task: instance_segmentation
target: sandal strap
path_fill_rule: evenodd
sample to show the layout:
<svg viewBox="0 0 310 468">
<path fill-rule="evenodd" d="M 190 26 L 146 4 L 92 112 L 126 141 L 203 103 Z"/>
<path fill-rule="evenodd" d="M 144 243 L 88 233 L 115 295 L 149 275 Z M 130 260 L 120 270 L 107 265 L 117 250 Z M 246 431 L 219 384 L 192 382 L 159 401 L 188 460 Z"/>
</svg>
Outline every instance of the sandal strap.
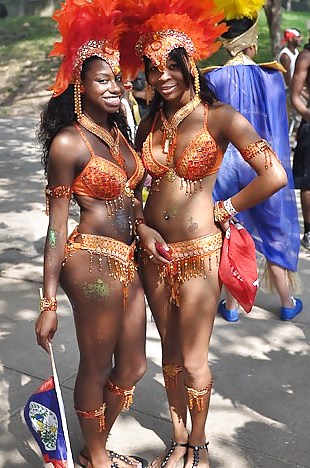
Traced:
<svg viewBox="0 0 310 468">
<path fill-rule="evenodd" d="M 174 451 L 177 446 L 184 447 L 188 448 L 188 443 L 179 443 L 175 441 L 171 440 L 171 444 L 169 449 L 164 459 L 161 464 L 161 468 L 164 468 L 169 460 Z"/>
<path fill-rule="evenodd" d="M 123 461 L 128 464 L 130 465 L 134 465 L 134 462 L 130 460 L 127 456 L 120 454 L 117 453 L 113 451 L 109 451 L 109 457 L 113 462 L 113 458 L 115 458 L 119 460 Z M 114 463 L 116 463 L 115 461 Z M 113 466 L 112 468 L 114 468 Z"/>
<path fill-rule="evenodd" d="M 199 453 L 200 450 L 204 449 L 208 451 L 208 448 L 209 442 L 205 442 L 207 443 L 200 445 L 196 445 L 188 444 L 188 448 L 194 449 L 193 450 L 193 459 L 192 468 L 194 468 L 198 467 L 200 458 Z"/>
<path fill-rule="evenodd" d="M 194 451 L 198 451 L 202 449 L 208 449 L 209 442 L 204 443 L 206 444 L 200 445 L 195 445 L 187 444 L 188 447 L 193 449 Z"/>
</svg>

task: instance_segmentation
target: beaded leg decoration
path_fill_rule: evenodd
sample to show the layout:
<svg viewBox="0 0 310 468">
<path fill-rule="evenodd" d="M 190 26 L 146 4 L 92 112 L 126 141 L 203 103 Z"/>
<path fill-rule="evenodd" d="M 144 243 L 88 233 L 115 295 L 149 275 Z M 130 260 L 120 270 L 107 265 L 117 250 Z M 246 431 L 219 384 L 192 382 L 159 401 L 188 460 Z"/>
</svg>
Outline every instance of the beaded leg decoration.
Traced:
<svg viewBox="0 0 310 468">
<path fill-rule="evenodd" d="M 170 364 L 172 365 L 164 365 L 163 368 L 163 373 L 165 384 L 166 389 L 172 388 L 172 389 L 176 387 L 178 375 L 182 371 L 182 367 L 180 365 L 174 364 Z"/>
<path fill-rule="evenodd" d="M 199 463 L 199 451 L 204 449 L 208 451 L 208 446 L 209 442 L 206 443 L 202 445 L 194 445 L 188 444 L 188 448 L 194 449 L 193 450 L 193 461 L 192 468 L 197 467 Z"/>
<path fill-rule="evenodd" d="M 188 395 L 188 399 L 189 409 L 193 409 L 195 404 L 196 404 L 198 412 L 201 412 L 206 407 L 204 397 L 210 393 L 213 385 L 213 378 L 211 381 L 204 389 L 200 390 L 193 388 L 189 387 L 185 384 Z"/>
<path fill-rule="evenodd" d="M 75 410 L 78 416 L 87 419 L 98 419 L 98 430 L 99 432 L 103 432 L 105 428 L 105 415 L 106 405 L 104 402 L 100 407 L 94 410 L 92 410 L 86 411 L 75 408 Z"/>
<path fill-rule="evenodd" d="M 136 386 L 134 386 L 127 388 L 121 387 L 111 382 L 111 380 L 108 380 L 107 385 L 107 387 L 110 392 L 122 397 L 124 399 L 122 407 L 123 410 L 129 410 L 131 405 L 133 402 L 133 398 L 135 387 Z"/>
<path fill-rule="evenodd" d="M 176 447 L 178 447 L 178 446 L 187 448 L 189 444 L 185 443 L 179 443 L 172 440 L 171 443 L 170 447 L 164 459 L 161 464 L 161 468 L 164 468 L 172 455 L 174 452 Z"/>
</svg>

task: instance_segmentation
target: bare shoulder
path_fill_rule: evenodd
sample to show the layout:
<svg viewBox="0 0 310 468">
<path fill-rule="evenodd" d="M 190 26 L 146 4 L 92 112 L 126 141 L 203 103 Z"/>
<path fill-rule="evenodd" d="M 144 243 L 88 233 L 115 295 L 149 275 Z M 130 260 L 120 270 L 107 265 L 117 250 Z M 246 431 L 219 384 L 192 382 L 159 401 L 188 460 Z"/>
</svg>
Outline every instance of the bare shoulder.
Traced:
<svg viewBox="0 0 310 468">
<path fill-rule="evenodd" d="M 306 48 L 304 48 L 299 54 L 296 61 L 296 67 L 299 63 L 300 64 L 307 66 L 310 66 L 310 49 Z"/>
<path fill-rule="evenodd" d="M 209 106 L 209 116 L 208 120 L 210 125 L 215 126 L 219 128 L 225 126 L 233 120 L 238 119 L 241 114 L 235 109 L 231 106 L 222 102 L 218 101 L 211 106 Z"/>
<path fill-rule="evenodd" d="M 81 137 L 73 125 L 71 125 L 60 130 L 54 138 L 50 148 L 49 157 L 49 162 L 56 164 L 60 164 L 64 166 L 73 165 L 78 162 L 85 151 L 85 144 L 81 138 Z"/>
<path fill-rule="evenodd" d="M 135 145 L 137 150 L 140 151 L 142 148 L 144 142 L 151 130 L 153 121 L 151 117 L 147 116 L 145 116 L 141 121 L 138 128 L 135 140 Z"/>
</svg>

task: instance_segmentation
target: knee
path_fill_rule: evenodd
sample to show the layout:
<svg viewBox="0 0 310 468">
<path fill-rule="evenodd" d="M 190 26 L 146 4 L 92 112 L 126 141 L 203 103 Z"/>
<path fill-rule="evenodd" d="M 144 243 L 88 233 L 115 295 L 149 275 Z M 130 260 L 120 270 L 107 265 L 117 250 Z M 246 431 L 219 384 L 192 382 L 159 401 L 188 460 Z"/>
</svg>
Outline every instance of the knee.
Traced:
<svg viewBox="0 0 310 468">
<path fill-rule="evenodd" d="M 122 368 L 116 367 L 113 372 L 113 378 L 116 380 L 117 384 L 125 388 L 128 388 L 135 385 L 144 375 L 146 371 L 146 358 L 137 360 L 131 363 Z"/>
<path fill-rule="evenodd" d="M 102 362 L 98 359 L 90 359 L 92 360 L 85 359 L 81 359 L 78 372 L 81 377 L 87 381 L 95 382 L 103 387 L 111 373 L 112 367 L 112 362 Z"/>
<path fill-rule="evenodd" d="M 183 368 L 189 379 L 193 380 L 202 379 L 206 376 L 205 375 L 210 373 L 208 361 L 206 356 L 204 355 L 200 357 L 196 356 L 185 357 L 183 360 Z"/>
</svg>

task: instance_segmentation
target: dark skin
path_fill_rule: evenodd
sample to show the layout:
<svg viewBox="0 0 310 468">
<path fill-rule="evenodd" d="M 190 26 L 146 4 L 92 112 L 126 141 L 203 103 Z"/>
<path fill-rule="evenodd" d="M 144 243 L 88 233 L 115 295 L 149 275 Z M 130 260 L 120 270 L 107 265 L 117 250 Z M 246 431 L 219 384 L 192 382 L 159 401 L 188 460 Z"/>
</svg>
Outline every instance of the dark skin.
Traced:
<svg viewBox="0 0 310 468">
<path fill-rule="evenodd" d="M 291 100 L 293 105 L 306 122 L 310 123 L 310 109 L 303 97 L 305 87 L 308 94 L 308 98 L 309 100 L 310 86 L 310 52 L 308 49 L 304 49 L 299 55 L 296 62 L 294 75 L 293 76 L 291 87 Z M 301 190 L 301 201 L 303 218 L 306 223 L 310 223 L 310 190 Z"/>
<path fill-rule="evenodd" d="M 291 64 L 291 60 L 287 53 L 283 53 L 280 58 L 280 62 L 286 70 L 286 73 L 283 74 L 285 82 L 288 88 L 290 87 L 292 78 L 290 68 Z M 287 41 L 287 46 L 290 51 L 294 53 L 295 53 L 296 49 L 301 45 L 302 38 L 301 36 L 299 37 L 295 37 Z"/>
<path fill-rule="evenodd" d="M 159 191 L 151 190 L 144 211 L 146 223 L 138 225 L 138 231 L 142 245 L 151 258 L 147 263 L 141 266 L 145 292 L 161 337 L 163 356 L 163 364 L 178 364 L 184 369 L 178 376 L 177 387 L 167 390 L 173 428 L 173 440 L 182 443 L 188 442 L 193 445 L 205 444 L 205 425 L 210 401 L 206 398 L 204 411 L 198 412 L 196 408 L 190 410 L 192 429 L 190 435 L 186 428 L 187 395 L 184 390 L 184 380 L 188 386 L 197 389 L 203 389 L 210 383 L 211 373 L 208 363 L 208 348 L 220 292 L 217 266 L 215 256 L 211 256 L 212 269 L 207 278 L 199 277 L 188 280 L 180 288 L 180 307 L 169 308 L 169 291 L 163 283 L 158 283 L 157 264 L 169 263 L 155 250 L 155 241 L 159 241 L 167 248 L 167 243 L 191 239 L 219 232 L 214 222 L 212 191 L 217 174 L 211 174 L 203 179 L 202 191 L 186 197 L 184 191 L 180 189 L 180 177 L 176 177 L 175 181 L 169 182 L 165 176 L 160 181 Z M 231 107 L 216 101 L 208 110 L 208 130 L 223 153 L 230 141 L 239 149 L 259 140 L 259 136 L 245 118 Z M 181 70 L 176 62 L 168 59 L 164 71 L 160 72 L 156 66 L 151 64 L 149 70 L 149 82 L 164 99 L 163 106 L 165 115 L 168 120 L 195 95 L 193 87 L 187 85 Z M 238 210 L 246 209 L 258 203 L 275 192 L 287 182 L 285 172 L 275 157 L 272 166 L 265 171 L 263 156 L 250 159 L 250 165 L 259 175 L 246 187 L 232 198 L 233 206 Z M 179 126 L 174 160 L 174 165 L 186 147 L 203 127 L 204 106 L 202 102 Z M 158 117 L 152 135 L 152 152 L 154 159 L 166 166 L 166 156 L 162 150 L 162 123 Z M 151 120 L 143 120 L 139 127 L 136 142 L 138 149 L 142 150 L 143 143 L 151 130 L 152 124 Z M 177 447 L 167 463 L 167 468 L 174 468 L 185 452 L 185 447 Z M 209 468 L 208 454 L 204 449 L 200 454 L 199 467 Z M 186 468 L 191 468 L 193 461 L 193 451 L 189 448 Z M 167 452 L 153 462 L 152 467 L 158 468 Z M 178 213 L 165 219 L 165 212 Z M 227 229 L 228 223 L 222 223 L 222 229 Z"/>
<path fill-rule="evenodd" d="M 108 468 L 111 464 L 105 445 L 110 430 L 122 407 L 123 397 L 107 391 L 106 384 L 108 378 L 117 385 L 126 388 L 133 386 L 141 377 L 145 370 L 145 311 L 143 291 L 137 273 L 129 286 L 128 309 L 124 312 L 122 284 L 117 280 L 111 280 L 106 259 L 102 259 L 102 271 L 95 262 L 91 274 L 89 270 L 89 254 L 84 251 L 78 251 L 62 266 L 67 235 L 69 200 L 64 198 L 55 198 L 50 200 L 49 232 L 45 248 L 44 271 L 44 296 L 48 298 L 56 296 L 58 281 L 67 295 L 73 308 L 80 359 L 74 394 L 75 407 L 85 411 L 94 410 L 106 402 L 106 429 L 102 432 L 98 432 L 98 420 L 80 418 L 80 422 L 87 446 L 83 453 L 90 457 L 92 468 Z M 111 132 L 108 122 L 108 115 L 115 112 L 119 108 L 121 95 L 121 77 L 113 73 L 109 65 L 100 58 L 90 63 L 83 81 L 83 112 L 102 127 Z M 72 186 L 74 180 L 86 166 L 90 159 L 89 151 L 73 124 L 61 130 L 55 137 L 50 148 L 48 164 L 48 186 Z M 107 209 L 103 200 L 80 195 L 75 197 L 80 209 L 79 232 L 114 238 L 129 245 L 132 241 L 132 231 L 128 220 L 134 221 L 134 211 L 130 199 L 124 196 L 124 209 L 116 216 L 108 216 Z M 56 312 L 48 310 L 40 314 L 35 326 L 38 344 L 48 352 L 48 343 L 52 341 L 57 329 L 58 323 Z M 117 165 L 105 142 L 83 128 L 84 133 L 97 156 Z M 120 137 L 120 151 L 124 159 L 128 178 L 133 174 L 136 168 L 135 160 L 124 138 Z M 122 468 L 127 466 L 126 462 L 118 461 Z M 112 365 L 113 356 L 116 364 Z"/>
</svg>

